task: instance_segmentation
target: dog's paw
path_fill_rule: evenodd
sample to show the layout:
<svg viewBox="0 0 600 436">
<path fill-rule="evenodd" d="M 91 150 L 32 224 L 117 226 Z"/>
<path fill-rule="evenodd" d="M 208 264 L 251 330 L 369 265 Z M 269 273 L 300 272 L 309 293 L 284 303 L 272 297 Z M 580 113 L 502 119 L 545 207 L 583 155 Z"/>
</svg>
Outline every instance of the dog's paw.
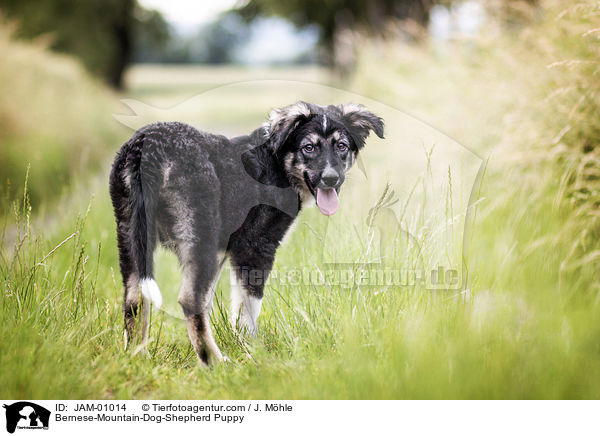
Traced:
<svg viewBox="0 0 600 436">
<path fill-rule="evenodd" d="M 140 354 L 144 357 L 146 358 L 150 358 L 151 357 L 146 343 L 143 343 L 139 345 L 134 349 L 133 354 L 134 356 Z"/>
</svg>

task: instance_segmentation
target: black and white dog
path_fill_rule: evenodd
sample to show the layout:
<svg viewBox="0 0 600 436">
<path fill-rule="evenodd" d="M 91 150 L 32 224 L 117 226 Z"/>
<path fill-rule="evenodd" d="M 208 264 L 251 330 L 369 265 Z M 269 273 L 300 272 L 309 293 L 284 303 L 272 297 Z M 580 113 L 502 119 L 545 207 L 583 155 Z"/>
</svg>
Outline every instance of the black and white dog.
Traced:
<svg viewBox="0 0 600 436">
<path fill-rule="evenodd" d="M 384 121 L 360 105 L 349 104 L 325 106 L 299 102 L 273 111 L 267 122 L 249 135 L 231 139 L 202 132 L 188 125 L 176 122 L 150 124 L 140 129 L 123 145 L 114 162 L 110 178 L 110 192 L 116 218 L 120 267 L 125 288 L 124 301 L 125 335 L 127 341 L 139 336 L 144 344 L 147 336 L 150 301 L 159 308 L 163 300 L 153 276 L 153 253 L 158 242 L 177 253 L 183 272 L 182 284 L 178 300 L 183 310 L 190 339 L 202 363 L 207 364 L 211 358 L 225 359 L 212 336 L 209 319 L 214 291 L 225 258 L 229 258 L 232 268 L 232 322 L 235 328 L 256 332 L 266 274 L 271 269 L 278 246 L 303 205 L 314 198 L 319 209 L 325 215 L 333 215 L 339 207 L 338 194 L 347 170 L 351 167 L 371 130 L 383 139 Z M 141 333 L 136 330 L 140 313 Z"/>
</svg>

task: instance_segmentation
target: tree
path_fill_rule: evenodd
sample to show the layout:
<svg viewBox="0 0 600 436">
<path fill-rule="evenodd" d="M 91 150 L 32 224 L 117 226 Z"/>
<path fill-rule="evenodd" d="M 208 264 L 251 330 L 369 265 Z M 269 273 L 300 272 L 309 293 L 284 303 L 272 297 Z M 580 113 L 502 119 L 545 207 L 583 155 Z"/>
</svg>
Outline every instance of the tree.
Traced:
<svg viewBox="0 0 600 436">
<path fill-rule="evenodd" d="M 249 30 L 247 25 L 237 13 L 228 12 L 220 15 L 218 19 L 201 30 L 195 40 L 195 44 L 196 59 L 202 62 L 210 64 L 222 64 L 234 61 L 235 54 L 235 50 L 244 41 L 249 37 Z"/>
<path fill-rule="evenodd" d="M 77 56 L 91 72 L 100 76 L 112 85 L 118 88 L 122 86 L 123 72 L 128 62 L 132 46 L 132 32 L 135 0 L 52 0 L 40 1 L 0 0 L 0 11 L 10 19 L 17 21 L 18 25 L 17 37 L 33 38 L 46 34 L 50 36 L 52 49 Z"/>
<path fill-rule="evenodd" d="M 300 27 L 315 23 L 320 29 L 320 43 L 327 53 L 326 62 L 331 65 L 335 65 L 336 38 L 347 29 L 359 29 L 373 35 L 381 35 L 385 30 L 386 25 L 389 20 L 410 20 L 426 28 L 429 21 L 429 12 L 435 0 L 291 0 L 282 1 L 278 0 L 251 0 L 239 10 L 248 20 L 260 15 L 277 15 L 285 18 Z"/>
<path fill-rule="evenodd" d="M 248 39 L 250 30 L 248 25 L 237 13 L 229 12 L 222 13 L 216 20 L 203 26 L 194 35 L 183 35 L 170 28 L 159 13 L 145 10 L 136 14 L 135 43 L 133 58 L 133 62 L 188 63 L 222 64 L 235 62 L 236 56 L 236 50 L 244 41 Z"/>
<path fill-rule="evenodd" d="M 168 52 L 172 51 L 171 45 L 174 37 L 171 29 L 169 25 L 162 15 L 157 10 L 149 10 L 136 7 L 135 13 L 133 49 L 131 58 L 133 62 L 163 62 L 167 56 Z"/>
</svg>

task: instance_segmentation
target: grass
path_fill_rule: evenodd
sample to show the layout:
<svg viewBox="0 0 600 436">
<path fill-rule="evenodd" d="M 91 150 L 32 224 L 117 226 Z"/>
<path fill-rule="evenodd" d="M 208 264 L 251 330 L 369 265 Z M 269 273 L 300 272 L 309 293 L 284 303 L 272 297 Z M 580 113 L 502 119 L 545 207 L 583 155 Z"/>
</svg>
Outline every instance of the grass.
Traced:
<svg viewBox="0 0 600 436">
<path fill-rule="evenodd" d="M 341 211 L 329 220 L 313 209 L 303 211 L 295 231 L 277 253 L 276 276 L 268 281 L 258 337 L 241 345 L 227 324 L 228 273 L 222 274 L 212 321 L 218 343 L 233 362 L 207 370 L 199 367 L 178 312 L 176 297 L 180 274 L 173 256 L 163 251 L 157 254 L 157 279 L 165 296 L 166 312 L 153 312 L 148 356 L 123 350 L 121 292 L 113 220 L 107 189 L 107 165 L 100 174 L 78 179 L 57 206 L 56 218 L 40 221 L 26 196 L 3 200 L 6 219 L 0 245 L 0 336 L 0 396 L 6 398 L 512 398 L 599 398 L 600 389 L 600 295 L 594 207 L 575 196 L 579 161 L 575 152 L 559 158 L 540 158 L 539 150 L 548 150 L 550 108 L 539 104 L 558 82 L 546 75 L 535 88 L 504 74 L 502 58 L 508 45 L 483 50 L 445 58 L 422 49 L 411 60 L 389 59 L 373 75 L 369 46 L 350 85 L 355 91 L 408 108 L 486 157 L 482 181 L 467 204 L 472 185 L 473 155 L 455 151 L 456 142 L 383 105 L 375 106 L 389 123 L 386 141 L 370 141 L 363 156 L 366 178 L 355 168 L 343 191 Z M 458 290 L 427 290 L 421 285 L 322 284 L 317 280 L 298 283 L 283 279 L 288 271 L 325 271 L 331 261 L 342 261 L 355 275 L 377 262 L 383 270 L 438 264 L 442 258 L 449 266 L 465 267 L 466 287 Z M 181 87 L 143 82 L 132 86 L 134 96 L 175 103 L 183 94 Z M 262 85 L 245 88 L 250 107 L 294 95 Z M 234 113 L 217 115 L 211 123 L 226 125 L 229 116 L 255 126 L 257 116 L 238 107 Z M 580 113 L 575 137 L 564 137 L 570 149 L 589 131 Z M 234 88 L 225 88 L 221 105 L 232 107 Z M 467 225 L 467 250 L 462 251 L 462 229 Z M 308 96 L 325 99 L 321 87 Z M 540 112 L 524 112 L 532 100 Z M 529 144 L 535 145 L 530 153 L 515 153 Z M 485 102 L 478 99 L 479 90 L 489 90 Z M 331 92 L 334 98 L 348 98 L 347 94 Z M 545 58 L 531 68 L 545 68 Z M 385 191 L 388 181 L 395 192 Z"/>
<path fill-rule="evenodd" d="M 510 197 L 520 202 L 527 213 L 516 211 L 504 197 L 481 209 L 470 252 L 470 284 L 467 291 L 426 291 L 418 286 L 342 287 L 316 285 L 294 286 L 272 280 L 267 288 L 259 337 L 248 344 L 253 360 L 248 360 L 229 327 L 220 305 L 227 305 L 227 274 L 221 282 L 213 321 L 218 342 L 234 363 L 205 370 L 199 367 L 181 321 L 162 312 L 154 313 L 148 357 L 123 350 L 120 290 L 112 222 L 102 177 L 75 193 L 79 215 L 63 222 L 50 238 L 35 237 L 26 202 L 17 207 L 19 233 L 13 249 L 4 251 L 0 269 L 4 294 L 0 308 L 3 341 L 0 366 L 12 369 L 0 373 L 1 395 L 6 398 L 530 398 L 598 398 L 600 379 L 598 289 L 585 288 L 595 282 L 596 270 L 582 267 L 576 275 L 561 272 L 560 263 L 568 256 L 570 246 L 555 245 L 547 235 L 560 231 L 569 212 L 555 213 L 552 182 L 547 180 L 547 192 L 522 189 Z M 292 265 L 312 271 L 324 263 L 314 256 L 319 252 L 323 220 L 314 209 L 305 213 L 291 239 L 280 251 L 276 265 L 281 269 Z M 172 258 L 160 253 L 158 278 L 168 303 L 174 305 L 177 274 Z M 366 250 L 352 237 L 331 250 Z M 491 176 L 483 188 L 482 197 L 487 197 L 494 184 Z M 90 191 L 100 193 L 89 208 L 85 205 Z M 32 370 L 45 383 L 31 383 Z"/>
</svg>

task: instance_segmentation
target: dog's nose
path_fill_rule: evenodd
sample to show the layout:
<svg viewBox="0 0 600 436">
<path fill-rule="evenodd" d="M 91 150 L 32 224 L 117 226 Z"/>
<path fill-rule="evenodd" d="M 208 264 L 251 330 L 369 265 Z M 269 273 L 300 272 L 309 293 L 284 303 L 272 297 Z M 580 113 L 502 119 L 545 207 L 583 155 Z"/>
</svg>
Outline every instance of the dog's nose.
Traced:
<svg viewBox="0 0 600 436">
<path fill-rule="evenodd" d="M 328 187 L 335 187 L 339 180 L 339 173 L 333 169 L 334 168 L 329 167 L 322 173 L 321 180 L 324 185 Z"/>
</svg>

